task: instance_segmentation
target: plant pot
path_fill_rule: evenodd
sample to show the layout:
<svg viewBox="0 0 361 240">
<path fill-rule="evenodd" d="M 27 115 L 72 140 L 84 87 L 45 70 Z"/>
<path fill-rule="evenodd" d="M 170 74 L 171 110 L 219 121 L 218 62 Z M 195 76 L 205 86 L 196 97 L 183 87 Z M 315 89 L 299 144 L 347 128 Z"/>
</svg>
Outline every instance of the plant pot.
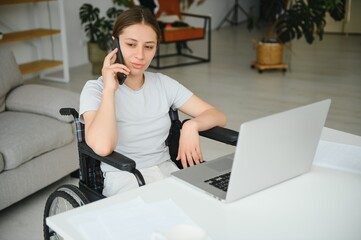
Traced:
<svg viewBox="0 0 361 240">
<path fill-rule="evenodd" d="M 278 43 L 273 42 L 267 43 L 269 42 L 263 42 L 259 41 L 257 47 L 257 58 L 256 60 L 258 64 L 265 65 L 273 65 L 282 64 L 283 58 L 283 45 Z"/>
<path fill-rule="evenodd" d="M 92 65 L 92 74 L 95 75 L 101 75 L 102 65 L 103 67 L 104 58 L 106 57 L 107 53 L 105 50 L 100 49 L 97 43 L 92 43 L 88 42 L 87 46 L 88 52 L 88 59 L 89 61 Z"/>
</svg>

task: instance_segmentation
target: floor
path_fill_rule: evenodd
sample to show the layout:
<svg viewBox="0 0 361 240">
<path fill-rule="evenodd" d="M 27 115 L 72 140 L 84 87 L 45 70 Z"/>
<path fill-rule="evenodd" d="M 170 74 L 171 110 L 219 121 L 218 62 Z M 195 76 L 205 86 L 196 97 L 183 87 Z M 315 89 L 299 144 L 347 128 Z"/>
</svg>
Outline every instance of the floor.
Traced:
<svg viewBox="0 0 361 240">
<path fill-rule="evenodd" d="M 361 36 L 325 35 L 323 41 L 318 41 L 311 45 L 306 44 L 303 39 L 294 42 L 290 47 L 285 50 L 285 63 L 289 64 L 289 69 L 285 74 L 277 70 L 260 73 L 250 68 L 250 64 L 255 58 L 254 40 L 259 37 L 259 33 L 246 31 L 244 26 L 226 27 L 212 33 L 212 59 L 211 63 L 164 70 L 160 71 L 176 79 L 190 89 L 197 95 L 225 112 L 228 118 L 228 128 L 238 130 L 240 123 L 249 120 L 327 98 L 332 98 L 331 108 L 325 126 L 361 136 Z M 42 212 L 47 196 L 58 186 L 64 183 L 70 183 L 77 184 L 77 180 L 68 177 L 61 180 L 4 210 L 0 211 L 0 239 L 12 240 L 25 238 L 30 240 L 42 238 Z M 91 69 L 89 64 L 70 69 L 71 81 L 67 84 L 53 82 L 34 79 L 27 80 L 27 83 L 41 83 L 80 92 L 86 80 L 97 78 L 91 75 Z M 212 158 L 232 151 L 231 147 L 203 140 L 202 145 L 205 158 Z M 204 54 L 204 44 L 194 42 L 189 45 L 197 53 Z"/>
</svg>

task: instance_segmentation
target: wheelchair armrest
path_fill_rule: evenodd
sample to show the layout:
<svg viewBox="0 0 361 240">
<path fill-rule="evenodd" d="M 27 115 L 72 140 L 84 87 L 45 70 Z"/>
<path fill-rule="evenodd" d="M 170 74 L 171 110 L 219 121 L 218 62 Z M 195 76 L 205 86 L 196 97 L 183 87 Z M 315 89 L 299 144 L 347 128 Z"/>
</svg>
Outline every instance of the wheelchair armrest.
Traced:
<svg viewBox="0 0 361 240">
<path fill-rule="evenodd" d="M 205 131 L 199 132 L 200 136 L 204 137 L 221 142 L 231 145 L 236 146 L 238 138 L 238 132 L 227 128 L 219 127 L 215 127 Z"/>
<path fill-rule="evenodd" d="M 78 144 L 79 151 L 84 154 L 89 156 L 94 159 L 108 164 L 120 170 L 131 172 L 132 172 L 136 169 L 136 165 L 135 161 L 119 153 L 114 151 L 109 155 L 104 157 L 100 156 L 93 151 L 86 143 L 83 142 Z"/>
<path fill-rule="evenodd" d="M 136 178 L 139 186 L 141 186 L 145 185 L 145 181 L 140 171 L 136 169 L 136 165 L 135 161 L 119 153 L 114 151 L 109 155 L 104 157 L 100 156 L 93 151 L 86 143 L 82 142 L 81 141 L 78 145 L 79 152 L 88 156 L 98 161 L 103 162 L 123 171 L 127 171 L 133 174 Z"/>
</svg>

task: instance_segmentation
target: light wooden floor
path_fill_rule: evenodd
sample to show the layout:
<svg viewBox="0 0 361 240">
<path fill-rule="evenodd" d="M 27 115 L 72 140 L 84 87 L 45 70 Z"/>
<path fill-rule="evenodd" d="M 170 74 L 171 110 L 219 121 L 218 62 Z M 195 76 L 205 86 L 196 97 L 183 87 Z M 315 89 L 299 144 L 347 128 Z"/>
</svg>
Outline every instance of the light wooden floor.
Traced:
<svg viewBox="0 0 361 240">
<path fill-rule="evenodd" d="M 303 39 L 293 43 L 291 52 L 286 50 L 285 59 L 290 66 L 289 70 L 285 75 L 280 71 L 271 71 L 260 74 L 255 70 L 250 68 L 250 64 L 255 58 L 255 52 L 252 41 L 260 35 L 256 32 L 249 33 L 243 26 L 225 28 L 212 32 L 212 59 L 211 63 L 171 69 L 160 71 L 180 81 L 197 95 L 224 111 L 228 118 L 228 127 L 237 130 L 242 122 L 302 105 L 326 98 L 332 98 L 331 108 L 325 126 L 361 136 L 361 36 L 325 35 L 323 42 L 318 41 L 312 45 L 307 45 Z M 68 178 L 65 178 L 34 195 L 0 212 L 0 239 L 41 239 L 42 235 L 41 217 L 46 198 L 55 187 L 65 182 L 77 182 Z M 67 84 L 36 80 L 29 80 L 28 83 L 41 83 L 80 92 L 86 80 L 97 78 L 90 74 L 90 65 L 84 65 L 71 70 L 71 82 Z M 229 147 L 205 141 L 202 146 L 206 157 L 214 157 L 232 151 Z M 190 47 L 196 52 L 203 53 L 204 43 L 190 43 Z"/>
</svg>

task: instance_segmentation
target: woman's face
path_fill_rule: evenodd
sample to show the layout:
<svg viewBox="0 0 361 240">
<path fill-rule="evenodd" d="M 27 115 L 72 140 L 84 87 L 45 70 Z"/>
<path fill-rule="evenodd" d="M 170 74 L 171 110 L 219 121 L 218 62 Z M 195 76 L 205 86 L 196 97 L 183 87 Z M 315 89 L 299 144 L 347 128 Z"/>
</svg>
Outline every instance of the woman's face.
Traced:
<svg viewBox="0 0 361 240">
<path fill-rule="evenodd" d="M 124 29 L 122 34 L 119 36 L 120 46 L 122 51 L 125 64 L 130 70 L 130 75 L 142 75 L 147 68 L 150 64 L 155 54 L 157 45 L 157 37 L 155 32 L 150 26 L 139 23 L 128 27 Z"/>
</svg>

